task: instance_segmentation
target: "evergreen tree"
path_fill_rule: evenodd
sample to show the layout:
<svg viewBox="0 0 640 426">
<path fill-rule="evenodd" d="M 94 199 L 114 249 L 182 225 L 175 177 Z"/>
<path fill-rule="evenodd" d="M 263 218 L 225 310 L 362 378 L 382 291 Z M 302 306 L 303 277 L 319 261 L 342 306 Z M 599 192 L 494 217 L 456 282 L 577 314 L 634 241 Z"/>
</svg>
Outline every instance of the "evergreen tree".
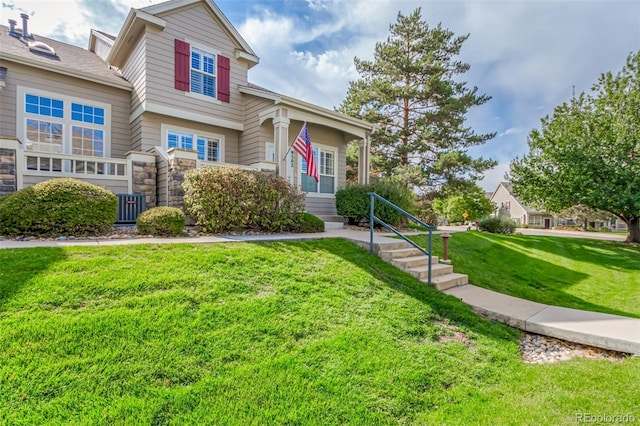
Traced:
<svg viewBox="0 0 640 426">
<path fill-rule="evenodd" d="M 372 175 L 393 176 L 409 185 L 420 187 L 428 192 L 439 190 L 444 185 L 451 187 L 465 187 L 481 178 L 485 171 L 496 165 L 491 159 L 473 158 L 467 152 L 469 147 L 482 144 L 496 134 L 477 134 L 465 124 L 465 115 L 471 107 L 483 104 L 491 97 L 477 94 L 478 88 L 469 89 L 458 77 L 468 71 L 469 65 L 455 59 L 468 35 L 457 37 L 439 24 L 433 29 L 421 18 L 420 8 L 407 16 L 399 13 L 395 24 L 390 25 L 390 34 L 387 40 L 376 44 L 373 62 L 355 58 L 355 66 L 361 78 L 350 83 L 348 94 L 339 109 L 344 113 L 362 118 L 381 126 L 372 136 Z"/>
</svg>

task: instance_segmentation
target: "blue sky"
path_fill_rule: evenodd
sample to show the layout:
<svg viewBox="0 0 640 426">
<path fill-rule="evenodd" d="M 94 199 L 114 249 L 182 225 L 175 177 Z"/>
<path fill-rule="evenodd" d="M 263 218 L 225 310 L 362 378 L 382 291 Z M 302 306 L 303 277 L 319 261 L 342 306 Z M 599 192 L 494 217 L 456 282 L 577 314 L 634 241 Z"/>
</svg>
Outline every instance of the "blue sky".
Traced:
<svg viewBox="0 0 640 426">
<path fill-rule="evenodd" d="M 468 124 L 478 132 L 497 132 L 498 136 L 481 147 L 472 148 L 472 154 L 493 158 L 499 162 L 498 167 L 488 173 L 480 185 L 487 190 L 494 190 L 508 168 L 509 161 L 527 151 L 527 135 L 556 106 L 571 98 L 574 86 L 576 93 L 588 90 L 602 72 L 620 70 L 630 52 L 640 50 L 640 0 L 597 0 L 587 1 L 568 0 L 508 1 L 482 0 L 467 1 L 360 0 L 220 0 L 215 2 L 261 58 L 261 63 L 250 71 L 250 81 L 275 91 L 329 108 L 339 105 L 345 96 L 349 81 L 357 78 L 353 65 L 353 57 L 371 59 L 375 43 L 387 39 L 389 25 L 395 21 L 399 10 L 406 15 L 421 6 L 424 19 L 433 27 L 440 22 L 458 35 L 470 33 L 459 58 L 470 64 L 472 69 L 463 77 L 468 84 L 491 96 L 492 100 L 468 114 Z M 31 14 L 30 30 L 36 34 L 54 37 L 86 48 L 90 27 L 116 34 L 130 7 L 142 7 L 160 2 L 156 0 L 0 0 L 2 23 L 11 18 L 18 20 L 21 11 Z"/>
</svg>

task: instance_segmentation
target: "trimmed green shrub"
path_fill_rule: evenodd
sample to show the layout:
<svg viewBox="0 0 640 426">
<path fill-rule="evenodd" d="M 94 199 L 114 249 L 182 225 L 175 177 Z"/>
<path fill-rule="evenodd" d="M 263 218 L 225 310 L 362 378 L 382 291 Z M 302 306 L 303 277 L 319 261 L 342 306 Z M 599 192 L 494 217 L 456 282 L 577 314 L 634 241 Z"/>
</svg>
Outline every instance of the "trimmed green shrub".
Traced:
<svg viewBox="0 0 640 426">
<path fill-rule="evenodd" d="M 370 199 L 369 192 L 374 192 L 402 209 L 411 213 L 415 210 L 414 196 L 413 192 L 409 189 L 399 184 L 391 182 L 381 181 L 366 185 L 351 185 L 336 192 L 336 206 L 338 214 L 348 218 L 351 224 L 356 223 L 364 219 L 368 219 L 370 214 Z M 377 200 L 374 204 L 374 213 L 378 218 L 391 225 L 397 225 L 404 222 L 404 216 L 396 210 L 381 201 Z"/>
<path fill-rule="evenodd" d="M 103 235 L 109 233 L 116 219 L 117 211 L 117 197 L 110 191 L 102 187 L 86 182 L 70 178 L 50 179 L 0 198 L 0 235 L 11 236 L 29 235 L 47 237 L 65 235 L 83 236 L 88 235 Z"/>
<path fill-rule="evenodd" d="M 369 217 L 369 211 L 370 207 L 368 193 L 371 192 L 371 185 L 364 185 L 356 184 L 354 185 L 350 185 L 337 191 L 335 195 L 337 214 L 349 219 L 349 223 L 352 224 L 359 222 L 361 219 Z"/>
<path fill-rule="evenodd" d="M 307 212 L 304 212 L 299 216 L 295 230 L 302 233 L 315 233 L 324 231 L 324 221 L 312 214 Z"/>
<path fill-rule="evenodd" d="M 260 172 L 244 171 L 235 167 L 207 167 L 187 171 L 183 183 L 185 207 L 186 212 L 207 232 L 223 232 L 246 228 L 275 232 L 288 230 L 295 226 L 298 215 L 304 211 L 304 194 L 300 192 L 296 186 L 292 185 L 284 178 Z"/>
<path fill-rule="evenodd" d="M 479 222 L 479 226 L 480 230 L 492 233 L 509 234 L 513 234 L 516 228 L 516 223 L 512 219 L 504 217 L 490 217 L 484 219 Z"/>
<path fill-rule="evenodd" d="M 605 226 L 601 226 L 598 230 L 598 232 L 612 232 L 611 228 Z"/>
<path fill-rule="evenodd" d="M 138 216 L 136 223 L 138 234 L 161 236 L 182 236 L 185 225 L 185 216 L 181 209 L 173 207 L 156 207 L 145 211 Z"/>
<path fill-rule="evenodd" d="M 580 228 L 580 227 L 573 225 L 562 225 L 560 226 L 556 226 L 552 229 L 556 230 L 573 231 L 579 230 Z"/>
</svg>

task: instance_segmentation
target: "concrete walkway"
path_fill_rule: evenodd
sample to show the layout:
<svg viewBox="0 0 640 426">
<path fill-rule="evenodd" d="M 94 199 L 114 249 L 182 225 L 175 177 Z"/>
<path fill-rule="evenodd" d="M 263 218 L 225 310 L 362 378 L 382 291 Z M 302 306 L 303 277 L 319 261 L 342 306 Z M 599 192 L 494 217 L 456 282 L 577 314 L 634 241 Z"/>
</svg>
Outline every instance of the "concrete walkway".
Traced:
<svg viewBox="0 0 640 426">
<path fill-rule="evenodd" d="M 557 338 L 569 341 L 617 351 L 640 355 L 640 319 L 588 311 L 579 310 L 542 304 L 506 295 L 468 284 L 463 286 L 452 288 L 443 292 L 458 298 L 471 306 L 473 310 L 486 317 L 529 332 Z"/>
<path fill-rule="evenodd" d="M 444 291 L 471 306 L 477 312 L 486 317 L 526 331 L 565 340 L 612 350 L 640 355 L 640 319 L 546 305 L 509 296 L 469 284 Z M 239 242 L 282 241 L 298 241 L 328 238 L 345 238 L 365 247 L 370 238 L 368 232 L 340 229 L 314 234 L 237 235 L 187 238 L 150 238 L 52 241 L 16 241 L 6 240 L 0 241 L 0 248 L 62 247 L 71 246 L 109 246 L 139 244 L 167 244 L 184 243 L 197 244 Z M 375 233 L 374 243 L 398 241 L 387 234 Z"/>
</svg>

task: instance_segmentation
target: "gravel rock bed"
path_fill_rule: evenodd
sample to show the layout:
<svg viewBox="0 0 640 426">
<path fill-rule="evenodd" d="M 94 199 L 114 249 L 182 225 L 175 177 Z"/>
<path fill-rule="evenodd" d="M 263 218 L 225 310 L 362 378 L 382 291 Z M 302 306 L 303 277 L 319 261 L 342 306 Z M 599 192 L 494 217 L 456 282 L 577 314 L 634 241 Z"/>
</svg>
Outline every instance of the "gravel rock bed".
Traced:
<svg viewBox="0 0 640 426">
<path fill-rule="evenodd" d="M 595 359 L 605 359 L 614 362 L 622 362 L 629 354 L 597 348 L 570 342 L 550 337 L 528 333 L 523 333 L 520 342 L 520 351 L 522 359 L 525 363 L 538 364 L 555 363 L 572 359 L 577 357 Z"/>
</svg>

